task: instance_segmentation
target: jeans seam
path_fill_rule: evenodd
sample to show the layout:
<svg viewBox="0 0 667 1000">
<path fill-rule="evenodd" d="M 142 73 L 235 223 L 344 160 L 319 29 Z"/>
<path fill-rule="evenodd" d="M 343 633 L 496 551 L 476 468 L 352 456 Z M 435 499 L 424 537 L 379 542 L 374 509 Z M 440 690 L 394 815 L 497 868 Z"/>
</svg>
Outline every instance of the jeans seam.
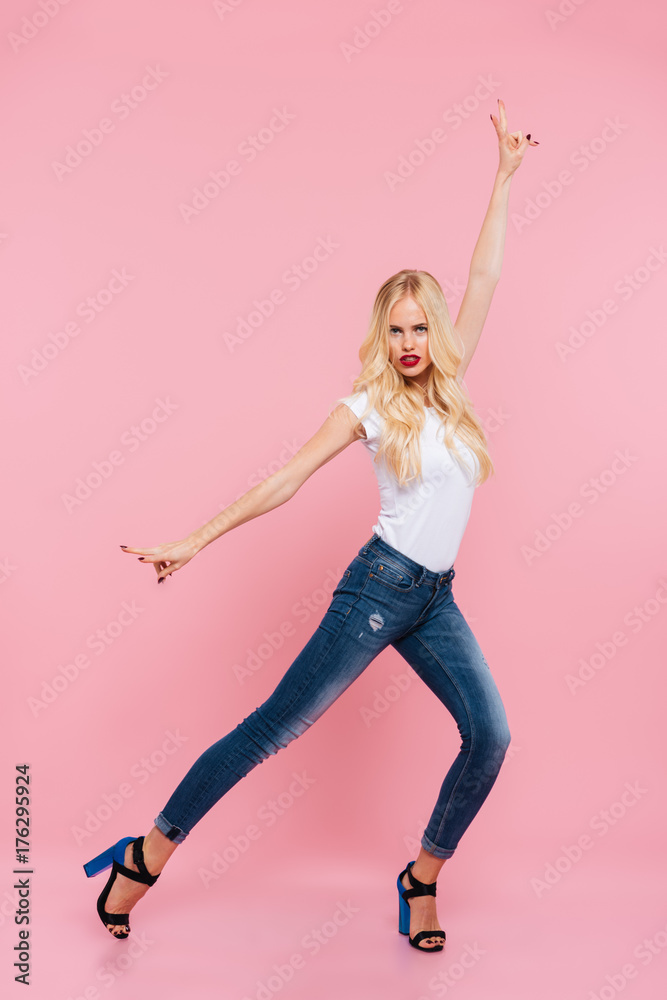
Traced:
<svg viewBox="0 0 667 1000">
<path fill-rule="evenodd" d="M 414 578 L 406 571 L 405 578 L 411 580 L 412 584 L 409 588 L 394 586 L 386 577 L 382 577 L 376 573 L 372 573 L 372 578 L 388 589 L 397 594 L 405 594 L 412 593 L 415 589 L 417 584 Z M 369 565 L 369 569 L 374 569 L 375 565 L 385 559 L 381 556 L 377 556 L 375 560 Z M 367 578 L 367 582 L 371 579 L 371 573 Z"/>
<path fill-rule="evenodd" d="M 422 839 L 422 844 L 429 853 L 434 853 L 436 857 L 446 858 L 446 860 L 452 857 L 455 852 L 454 849 L 442 848 L 429 838 L 424 831 Z M 431 850 L 430 845 L 434 845 L 435 851 Z M 446 852 L 437 855 L 436 851 Z M 427 840 L 428 844 L 423 844 L 423 840 Z"/>
<path fill-rule="evenodd" d="M 438 655 L 420 635 L 415 634 L 415 638 L 427 649 L 441 667 L 446 673 L 450 681 L 456 689 L 464 706 L 470 728 L 470 735 L 471 745 L 465 763 L 458 776 L 450 794 L 449 799 L 438 826 L 437 836 L 438 837 L 447 817 L 447 813 L 456 793 L 458 786 L 465 774 L 472 756 L 473 745 L 475 738 L 474 716 L 471 712 L 468 704 L 458 684 L 441 659 Z"/>
</svg>

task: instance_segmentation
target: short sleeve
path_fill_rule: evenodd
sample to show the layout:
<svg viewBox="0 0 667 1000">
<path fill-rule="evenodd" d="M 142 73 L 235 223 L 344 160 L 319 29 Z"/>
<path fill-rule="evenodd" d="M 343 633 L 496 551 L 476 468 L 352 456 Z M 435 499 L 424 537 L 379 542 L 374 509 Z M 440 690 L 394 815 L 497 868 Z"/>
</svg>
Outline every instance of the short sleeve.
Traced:
<svg viewBox="0 0 667 1000">
<path fill-rule="evenodd" d="M 362 390 L 347 397 L 342 397 L 339 401 L 347 405 L 359 419 L 367 408 L 368 398 L 366 390 Z M 378 429 L 375 411 L 371 410 L 361 421 L 362 425 L 366 432 L 365 444 L 370 445 L 374 442 L 378 434 Z"/>
<path fill-rule="evenodd" d="M 346 404 L 355 414 L 358 418 L 363 413 L 366 406 L 366 393 L 358 393 L 347 397 L 343 397 L 340 401 Z"/>
</svg>

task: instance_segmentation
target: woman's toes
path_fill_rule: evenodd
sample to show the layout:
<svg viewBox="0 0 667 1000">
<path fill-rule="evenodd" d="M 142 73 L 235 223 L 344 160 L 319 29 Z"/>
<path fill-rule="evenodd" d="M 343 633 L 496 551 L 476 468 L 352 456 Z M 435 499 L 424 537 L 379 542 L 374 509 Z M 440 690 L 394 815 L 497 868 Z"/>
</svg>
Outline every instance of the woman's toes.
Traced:
<svg viewBox="0 0 667 1000">
<path fill-rule="evenodd" d="M 429 924 L 438 923 L 434 902 L 423 897 L 413 897 L 408 901 L 411 911 L 410 936 L 413 937 Z M 425 950 L 431 950 L 439 945 L 443 944 L 442 938 L 425 938 L 417 945 Z M 404 888 L 408 889 L 410 885 L 406 885 L 407 875 L 401 880 Z"/>
</svg>

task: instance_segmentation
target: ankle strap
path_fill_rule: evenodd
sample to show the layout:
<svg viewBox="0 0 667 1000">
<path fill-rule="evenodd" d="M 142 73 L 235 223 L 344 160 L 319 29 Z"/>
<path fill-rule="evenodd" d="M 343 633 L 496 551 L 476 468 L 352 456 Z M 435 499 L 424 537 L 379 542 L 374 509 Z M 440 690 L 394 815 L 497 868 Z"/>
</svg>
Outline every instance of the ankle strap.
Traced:
<svg viewBox="0 0 667 1000">
<path fill-rule="evenodd" d="M 402 894 L 404 899 L 408 899 L 417 896 L 422 896 L 427 895 L 436 896 L 436 882 L 426 884 L 417 879 L 413 874 L 411 870 L 414 862 L 410 862 L 401 876 L 407 873 L 409 881 L 413 887 L 412 889 L 404 890 Z"/>
<path fill-rule="evenodd" d="M 160 875 L 151 875 L 145 864 L 143 854 L 143 849 L 144 837 L 142 836 L 133 841 L 133 862 L 137 867 L 138 871 L 143 877 L 149 885 L 152 885 Z"/>
<path fill-rule="evenodd" d="M 137 867 L 138 871 L 128 868 L 114 859 L 113 864 L 114 869 L 126 877 L 134 881 L 151 886 L 156 882 L 160 874 L 152 875 L 147 871 L 143 856 L 143 837 L 140 837 L 133 841 L 132 849 L 133 861 Z"/>
</svg>

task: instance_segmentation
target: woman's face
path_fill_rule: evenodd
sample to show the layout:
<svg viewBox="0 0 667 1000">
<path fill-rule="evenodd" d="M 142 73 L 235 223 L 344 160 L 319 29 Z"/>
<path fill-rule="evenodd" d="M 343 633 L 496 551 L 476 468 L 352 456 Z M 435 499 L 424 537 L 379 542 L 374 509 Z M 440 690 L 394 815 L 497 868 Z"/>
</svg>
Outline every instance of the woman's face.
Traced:
<svg viewBox="0 0 667 1000">
<path fill-rule="evenodd" d="M 398 371 L 408 378 L 413 379 L 424 387 L 426 383 L 431 363 L 428 346 L 428 328 L 426 316 L 415 300 L 410 297 L 406 297 L 396 302 L 389 313 L 389 351 L 390 361 Z"/>
</svg>

